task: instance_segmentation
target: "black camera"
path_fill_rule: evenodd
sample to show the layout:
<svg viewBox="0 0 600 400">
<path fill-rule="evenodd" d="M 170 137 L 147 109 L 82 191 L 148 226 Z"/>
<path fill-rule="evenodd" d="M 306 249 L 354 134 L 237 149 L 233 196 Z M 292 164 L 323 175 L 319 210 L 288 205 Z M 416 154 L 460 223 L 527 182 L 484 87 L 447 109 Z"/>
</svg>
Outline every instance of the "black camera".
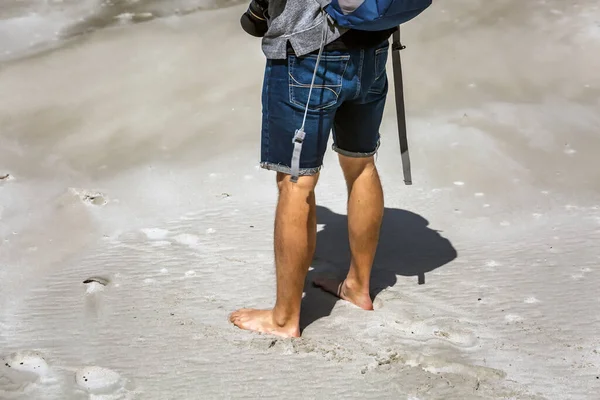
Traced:
<svg viewBox="0 0 600 400">
<path fill-rule="evenodd" d="M 263 37 L 266 33 L 268 29 L 267 21 L 268 11 L 268 0 L 252 0 L 246 12 L 241 17 L 240 22 L 243 29 L 249 34 L 256 37 Z"/>
</svg>

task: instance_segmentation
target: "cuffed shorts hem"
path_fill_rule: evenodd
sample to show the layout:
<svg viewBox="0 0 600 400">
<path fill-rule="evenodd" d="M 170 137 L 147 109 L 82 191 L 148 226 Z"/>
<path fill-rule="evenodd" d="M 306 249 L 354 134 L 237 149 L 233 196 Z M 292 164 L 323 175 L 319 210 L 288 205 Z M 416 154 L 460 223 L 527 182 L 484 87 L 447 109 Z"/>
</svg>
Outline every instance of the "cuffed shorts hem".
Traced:
<svg viewBox="0 0 600 400">
<path fill-rule="evenodd" d="M 344 150 L 339 148 L 334 144 L 332 146 L 333 151 L 334 151 L 341 155 L 352 158 L 366 158 L 374 156 L 377 152 L 380 146 L 380 142 L 378 140 L 376 148 L 373 151 L 369 152 L 352 152 Z"/>
<path fill-rule="evenodd" d="M 266 162 L 261 162 L 260 167 L 264 169 L 278 172 L 286 174 L 291 176 L 291 168 L 285 165 Z M 315 175 L 321 171 L 321 167 L 314 168 L 301 168 L 299 171 L 299 176 L 310 176 Z"/>
</svg>

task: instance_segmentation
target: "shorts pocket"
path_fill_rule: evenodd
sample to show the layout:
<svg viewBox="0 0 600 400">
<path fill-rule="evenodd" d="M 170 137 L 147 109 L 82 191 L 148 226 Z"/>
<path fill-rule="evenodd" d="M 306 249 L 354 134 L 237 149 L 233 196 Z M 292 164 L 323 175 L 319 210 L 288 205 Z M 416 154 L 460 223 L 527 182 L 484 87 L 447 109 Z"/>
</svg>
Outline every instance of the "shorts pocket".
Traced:
<svg viewBox="0 0 600 400">
<path fill-rule="evenodd" d="M 373 83 L 369 89 L 369 93 L 378 94 L 384 93 L 387 88 L 387 80 L 386 65 L 388 60 L 389 48 L 389 42 L 386 42 L 384 46 L 376 49 L 374 57 L 374 79 Z"/>
<path fill-rule="evenodd" d="M 342 88 L 343 77 L 350 59 L 350 55 L 322 55 L 317 70 L 308 109 L 315 111 L 331 107 L 337 104 Z M 305 108 L 307 103 L 311 83 L 315 69 L 317 59 L 317 55 L 310 54 L 306 56 L 300 57 L 293 55 L 289 55 L 289 94 L 291 103 L 300 107 Z"/>
</svg>

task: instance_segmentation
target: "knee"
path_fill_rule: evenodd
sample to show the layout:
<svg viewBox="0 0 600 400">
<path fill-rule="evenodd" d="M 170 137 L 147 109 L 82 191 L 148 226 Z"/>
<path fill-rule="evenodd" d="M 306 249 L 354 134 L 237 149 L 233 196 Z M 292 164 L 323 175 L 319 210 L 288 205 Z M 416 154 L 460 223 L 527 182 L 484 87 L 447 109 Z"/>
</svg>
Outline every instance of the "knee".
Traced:
<svg viewBox="0 0 600 400">
<path fill-rule="evenodd" d="M 340 164 L 344 173 L 345 178 L 349 182 L 353 182 L 359 177 L 364 175 L 371 176 L 376 176 L 378 175 L 374 157 L 356 158 L 352 158 L 348 157 L 340 156 Z"/>
<path fill-rule="evenodd" d="M 291 176 L 283 173 L 277 173 L 277 182 L 278 188 L 280 195 L 286 193 L 295 193 L 307 195 L 313 195 L 318 179 L 318 174 L 309 176 L 300 176 L 297 182 L 295 183 L 290 180 Z"/>
</svg>

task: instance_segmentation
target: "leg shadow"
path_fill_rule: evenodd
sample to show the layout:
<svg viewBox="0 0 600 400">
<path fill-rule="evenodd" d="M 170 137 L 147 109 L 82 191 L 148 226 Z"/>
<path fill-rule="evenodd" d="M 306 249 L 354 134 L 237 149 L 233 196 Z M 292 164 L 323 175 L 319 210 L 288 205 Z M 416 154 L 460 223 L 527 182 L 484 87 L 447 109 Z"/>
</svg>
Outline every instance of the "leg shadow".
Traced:
<svg viewBox="0 0 600 400">
<path fill-rule="evenodd" d="M 428 228 L 428 221 L 420 215 L 405 210 L 385 208 L 379 243 L 371 278 L 371 297 L 375 298 L 381 291 L 396 284 L 398 275 L 416 277 L 418 284 L 425 284 L 425 274 L 446 264 L 457 257 L 457 253 L 451 243 L 436 231 Z M 305 295 L 302 301 L 301 330 L 323 317 L 329 316 L 338 299 L 311 284 L 317 277 L 330 276 L 342 279 L 346 276 L 350 263 L 350 251 L 348 241 L 347 216 L 337 214 L 326 208 L 317 206 L 317 222 L 324 225 L 324 229 L 317 233 L 317 246 L 311 270 L 308 272 L 305 284 Z"/>
</svg>

